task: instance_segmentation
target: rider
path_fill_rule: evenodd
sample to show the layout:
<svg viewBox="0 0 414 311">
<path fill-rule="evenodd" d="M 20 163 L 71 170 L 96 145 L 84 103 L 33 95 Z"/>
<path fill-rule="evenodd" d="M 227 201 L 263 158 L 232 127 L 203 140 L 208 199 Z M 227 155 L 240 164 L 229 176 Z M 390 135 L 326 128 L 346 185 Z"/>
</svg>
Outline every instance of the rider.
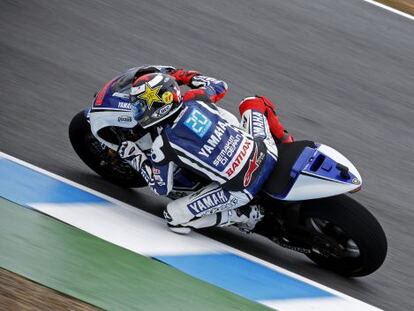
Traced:
<svg viewBox="0 0 414 311">
<path fill-rule="evenodd" d="M 168 195 L 173 188 L 176 173 L 183 168 L 194 173 L 200 178 L 208 181 L 208 185 L 169 203 L 164 211 L 164 215 L 171 230 L 180 233 L 189 233 L 192 228 L 198 228 L 236 224 L 242 230 L 251 231 L 263 216 L 261 207 L 249 203 L 264 183 L 277 162 L 277 150 L 275 142 L 282 143 L 292 142 L 294 138 L 285 131 L 276 114 L 272 102 L 265 97 L 258 96 L 246 98 L 240 103 L 241 125 L 236 124 L 227 118 L 225 113 L 215 105 L 227 92 L 227 86 L 225 82 L 203 75 L 196 71 L 188 71 L 165 66 L 149 66 L 137 74 L 130 90 L 130 100 L 134 117 L 141 127 L 155 133 L 150 154 L 146 155 L 134 141 L 124 141 L 119 147 L 118 154 L 136 170 L 140 172 L 152 190 L 159 195 Z M 182 96 L 179 85 L 185 85 L 192 88 Z"/>
</svg>

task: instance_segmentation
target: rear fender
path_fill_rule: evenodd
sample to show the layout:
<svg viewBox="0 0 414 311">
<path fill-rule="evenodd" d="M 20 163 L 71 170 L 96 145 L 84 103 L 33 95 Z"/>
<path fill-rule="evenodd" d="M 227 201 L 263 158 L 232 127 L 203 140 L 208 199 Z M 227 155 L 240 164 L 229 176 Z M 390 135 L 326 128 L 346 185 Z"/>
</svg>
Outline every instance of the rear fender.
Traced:
<svg viewBox="0 0 414 311">
<path fill-rule="evenodd" d="M 284 197 L 279 199 L 290 201 L 296 201 L 314 199 L 333 196 L 354 191 L 361 187 L 362 181 L 360 174 L 352 163 L 343 155 L 334 149 L 326 145 L 320 144 L 313 154 L 308 160 L 299 173 L 289 191 Z"/>
</svg>

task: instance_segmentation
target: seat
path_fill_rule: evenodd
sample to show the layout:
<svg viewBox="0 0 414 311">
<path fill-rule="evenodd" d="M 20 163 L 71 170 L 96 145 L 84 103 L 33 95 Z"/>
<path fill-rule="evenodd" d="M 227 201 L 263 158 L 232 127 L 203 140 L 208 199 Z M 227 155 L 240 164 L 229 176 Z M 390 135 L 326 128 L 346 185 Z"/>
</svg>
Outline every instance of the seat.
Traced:
<svg viewBox="0 0 414 311">
<path fill-rule="evenodd" d="M 286 189 L 289 185 L 290 181 L 290 174 L 293 166 L 298 158 L 306 147 L 316 148 L 314 141 L 305 141 L 296 141 L 292 143 L 278 145 L 278 161 L 275 168 L 263 186 L 263 190 L 268 193 L 273 195 L 282 194 Z"/>
</svg>

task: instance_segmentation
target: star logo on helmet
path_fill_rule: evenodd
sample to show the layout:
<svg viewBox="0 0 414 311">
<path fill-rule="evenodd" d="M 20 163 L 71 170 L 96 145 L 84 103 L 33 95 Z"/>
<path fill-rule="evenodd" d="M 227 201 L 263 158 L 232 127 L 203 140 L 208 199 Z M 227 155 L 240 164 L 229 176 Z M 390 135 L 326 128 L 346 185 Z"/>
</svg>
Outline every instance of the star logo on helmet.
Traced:
<svg viewBox="0 0 414 311">
<path fill-rule="evenodd" d="M 158 93 L 161 87 L 162 86 L 159 86 L 152 88 L 151 87 L 148 83 L 145 83 L 145 89 L 144 93 L 140 94 L 138 97 L 141 99 L 145 100 L 148 106 L 148 108 L 151 108 L 154 101 L 155 102 L 162 102 L 162 98 L 159 97 Z"/>
</svg>

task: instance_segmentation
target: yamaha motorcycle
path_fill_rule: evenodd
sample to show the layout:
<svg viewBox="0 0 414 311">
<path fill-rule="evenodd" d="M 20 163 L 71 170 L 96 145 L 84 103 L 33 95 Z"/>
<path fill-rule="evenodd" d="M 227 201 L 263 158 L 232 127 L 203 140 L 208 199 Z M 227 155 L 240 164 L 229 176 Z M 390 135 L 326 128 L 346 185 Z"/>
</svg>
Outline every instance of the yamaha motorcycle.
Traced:
<svg viewBox="0 0 414 311">
<path fill-rule="evenodd" d="M 351 194 L 361 189 L 362 179 L 357 169 L 345 156 L 327 145 L 310 141 L 298 141 L 278 146 L 278 160 L 277 165 L 260 192 L 252 201 L 264 207 L 264 219 L 256 225 L 254 232 L 264 236 L 281 246 L 304 254 L 320 266 L 349 277 L 358 277 L 371 274 L 381 266 L 385 259 L 387 251 L 387 241 L 384 231 L 374 216 L 362 205 L 352 198 Z M 107 118 L 100 118 L 100 122 L 92 122 L 89 107 L 74 116 L 69 127 L 69 135 L 72 146 L 82 161 L 102 177 L 119 186 L 138 188 L 148 186 L 140 175 L 118 156 L 116 151 L 120 141 L 144 139 L 147 134 L 137 126 L 132 129 L 124 129 L 125 122 L 133 122 L 131 107 L 128 101 L 128 93 L 131 83 L 132 71 L 113 80 L 102 89 L 94 100 L 94 109 L 98 109 L 95 101 L 100 100 L 99 110 L 108 114 Z M 226 117 L 231 114 L 227 111 L 220 109 Z M 105 143 L 100 139 L 105 136 Z"/>
</svg>

